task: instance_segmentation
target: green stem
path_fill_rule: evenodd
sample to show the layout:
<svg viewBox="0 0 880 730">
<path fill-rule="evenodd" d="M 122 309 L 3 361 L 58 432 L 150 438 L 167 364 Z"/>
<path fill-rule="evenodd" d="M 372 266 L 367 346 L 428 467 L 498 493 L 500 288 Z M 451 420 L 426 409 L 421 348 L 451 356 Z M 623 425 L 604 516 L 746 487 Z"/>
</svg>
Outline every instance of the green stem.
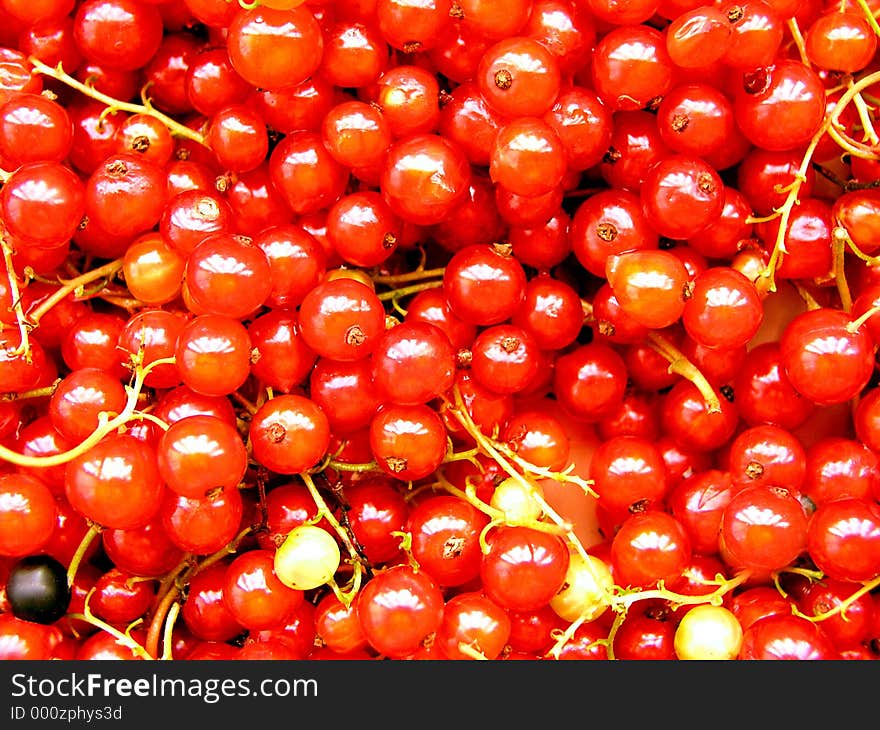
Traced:
<svg viewBox="0 0 880 730">
<path fill-rule="evenodd" d="M 5 237 L 4 230 L 0 227 L 0 246 L 6 270 L 10 296 L 12 301 L 12 308 L 15 315 L 19 331 L 20 341 L 16 354 L 23 354 L 29 364 L 32 360 L 32 356 L 29 341 L 29 333 L 34 323 L 28 320 L 23 308 L 22 299 L 17 276 L 14 269 L 13 258 L 14 252 Z"/>
<path fill-rule="evenodd" d="M 396 300 L 403 297 L 423 291 L 436 288 L 443 286 L 443 280 L 439 279 L 420 283 L 392 290 L 378 294 L 379 300 L 383 301 Z"/>
<path fill-rule="evenodd" d="M 165 125 L 172 134 L 188 139 L 206 147 L 208 146 L 204 135 L 186 126 L 157 110 L 150 104 L 138 104 L 121 101 L 99 91 L 93 87 L 79 81 L 65 72 L 60 63 L 55 68 L 51 67 L 34 57 L 30 57 L 29 61 L 37 72 L 55 79 L 75 90 L 106 105 L 112 110 L 124 111 L 133 114 L 145 114 L 153 117 Z"/>
<path fill-rule="evenodd" d="M 88 549 L 96 536 L 101 533 L 102 529 L 99 525 L 92 523 L 80 542 L 74 554 L 71 559 L 67 572 L 67 585 L 72 587 L 79 567 Z"/>
<path fill-rule="evenodd" d="M 362 578 L 362 566 L 359 554 L 348 533 L 335 517 L 317 488 L 310 474 L 304 472 L 300 475 L 318 509 L 319 515 L 326 519 L 340 538 L 348 551 L 353 568 L 352 587 L 346 592 L 340 592 L 338 596 L 345 606 L 350 606 L 359 591 Z"/>
<path fill-rule="evenodd" d="M 371 277 L 374 283 L 383 285 L 394 286 L 403 283 L 407 283 L 424 279 L 432 279 L 438 277 L 442 277 L 445 271 L 445 267 L 443 268 L 426 269 L 420 268 L 406 273 L 391 275 L 378 275 Z"/>
<path fill-rule="evenodd" d="M 136 412 L 139 396 L 144 384 L 144 380 L 152 369 L 163 364 L 173 364 L 176 360 L 172 357 L 159 359 L 150 363 L 146 366 L 137 368 L 134 385 L 125 387 L 128 395 L 126 404 L 122 411 L 111 419 L 106 412 L 99 413 L 99 424 L 89 436 L 71 449 L 62 453 L 39 456 L 31 456 L 20 453 L 0 444 L 0 458 L 19 466 L 37 468 L 55 466 L 65 464 L 86 453 L 106 436 L 130 421 Z"/>
</svg>

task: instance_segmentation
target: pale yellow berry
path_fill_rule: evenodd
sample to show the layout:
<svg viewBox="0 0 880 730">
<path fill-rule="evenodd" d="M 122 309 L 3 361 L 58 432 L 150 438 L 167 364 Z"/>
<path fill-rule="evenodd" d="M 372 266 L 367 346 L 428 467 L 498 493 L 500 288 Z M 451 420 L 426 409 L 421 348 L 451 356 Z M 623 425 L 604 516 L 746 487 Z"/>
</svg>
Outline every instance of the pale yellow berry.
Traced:
<svg viewBox="0 0 880 730">
<path fill-rule="evenodd" d="M 524 483 L 524 480 L 509 477 L 497 485 L 490 500 L 490 505 L 504 513 L 506 522 L 513 524 L 522 524 L 538 520 L 543 512 L 540 499 L 543 495 L 541 488 L 536 484 Z"/>
<path fill-rule="evenodd" d="M 550 605 L 557 615 L 570 622 L 582 618 L 587 622 L 593 621 L 604 613 L 609 606 L 609 596 L 614 584 L 613 577 L 609 568 L 602 560 L 588 554 L 586 560 L 579 552 L 572 552 L 567 572 L 563 586 L 551 600 Z"/>
<path fill-rule="evenodd" d="M 674 651 L 680 660 L 735 660 L 739 654 L 743 638 L 743 630 L 735 615 L 727 607 L 702 604 L 691 608 L 681 620 L 674 636 Z"/>
<path fill-rule="evenodd" d="M 280 581 L 294 590 L 311 590 L 327 583 L 331 580 L 338 569 L 341 557 L 339 547 L 334 537 L 322 528 L 312 525 L 301 525 L 291 531 L 276 552 L 274 560 L 274 570 Z"/>
</svg>

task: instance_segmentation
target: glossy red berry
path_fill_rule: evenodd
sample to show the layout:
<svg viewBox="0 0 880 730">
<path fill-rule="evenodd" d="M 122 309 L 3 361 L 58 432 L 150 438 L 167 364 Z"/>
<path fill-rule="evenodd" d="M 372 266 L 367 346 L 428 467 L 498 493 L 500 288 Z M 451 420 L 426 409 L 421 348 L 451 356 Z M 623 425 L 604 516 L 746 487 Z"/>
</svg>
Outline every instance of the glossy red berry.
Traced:
<svg viewBox="0 0 880 730">
<path fill-rule="evenodd" d="M 611 511 L 624 511 L 633 505 L 646 506 L 661 503 L 667 489 L 667 475 L 661 452 L 649 441 L 638 436 L 620 435 L 603 441 L 595 451 L 590 463 L 590 474 L 595 483 L 595 489 L 599 496 L 599 503 Z"/>
<path fill-rule="evenodd" d="M 69 462 L 66 468 L 65 493 L 70 504 L 86 518 L 105 527 L 124 530 L 143 527 L 157 514 L 165 493 L 165 488 L 158 470 L 156 454 L 153 448 L 128 434 L 118 434 L 106 437 L 82 455 Z"/>
<path fill-rule="evenodd" d="M 574 349 L 558 357 L 555 361 L 553 387 L 557 398 L 564 409 L 576 417 L 596 421 L 611 413 L 622 403 L 626 387 L 627 369 L 622 356 L 613 348 L 602 343 L 594 342 Z"/>
<path fill-rule="evenodd" d="M 873 346 L 865 328 L 852 329 L 850 319 L 844 311 L 828 308 L 820 308 L 800 313 L 788 323 L 779 341 L 782 366 L 793 387 L 805 397 L 817 404 L 822 405 L 845 402 L 857 394 L 867 383 L 874 369 Z"/>
<path fill-rule="evenodd" d="M 724 184 L 716 170 L 701 158 L 680 154 L 665 157 L 652 166 L 648 171 L 640 192 L 641 202 L 646 219 L 659 235 L 678 240 L 684 240 L 714 223 L 721 215 L 724 203 Z"/>
<path fill-rule="evenodd" d="M 71 238 L 79 225 L 86 210 L 85 188 L 79 177 L 65 164 L 52 162 L 36 162 L 23 165 L 14 171 L 4 183 L 0 196 L 0 208 L 8 232 L 23 244 L 46 248 L 58 247 Z"/>
<path fill-rule="evenodd" d="M 287 587 L 276 575 L 273 568 L 274 552 L 267 550 L 256 549 L 245 552 L 235 558 L 227 568 L 222 590 L 223 603 L 238 623 L 252 631 L 283 626 L 304 599 L 303 592 Z"/>
<path fill-rule="evenodd" d="M 753 144 L 765 150 L 790 150 L 808 142 L 820 127 L 825 110 L 825 92 L 821 79 L 815 71 L 799 62 L 791 60 L 782 60 L 770 66 L 761 66 L 744 74 L 742 82 L 736 90 L 733 107 L 736 120 L 740 129 Z"/>
<path fill-rule="evenodd" d="M 48 542 L 55 528 L 57 511 L 54 498 L 48 487 L 41 481 L 35 477 L 23 474 L 2 474 L 0 478 L 0 494 L 2 498 L 0 509 L 0 522 L 4 527 L 0 541 L 0 555 L 17 557 L 32 554 L 41 550 Z"/>
<path fill-rule="evenodd" d="M 495 529 L 488 537 L 488 551 L 482 555 L 480 574 L 485 592 L 494 601 L 508 610 L 524 611 L 537 609 L 547 604 L 563 585 L 570 560 L 568 549 L 561 537 L 522 526 L 502 526 Z"/>
<path fill-rule="evenodd" d="M 488 517 L 468 503 L 448 495 L 435 495 L 417 504 L 410 510 L 407 521 L 407 530 L 412 536 L 412 553 L 422 568 L 442 587 L 463 585 L 477 578 L 480 570 L 481 555 L 479 536 L 488 522 Z"/>
<path fill-rule="evenodd" d="M 318 355 L 337 360 L 353 361 L 367 356 L 375 350 L 385 329 L 385 311 L 382 303 L 373 289 L 361 282 L 348 277 L 325 280 L 310 290 L 303 299 L 299 311 L 301 333 L 305 341 Z"/>
<path fill-rule="evenodd" d="M 437 325 L 421 322 L 404 322 L 385 332 L 372 355 L 372 380 L 384 401 L 404 405 L 413 405 L 426 402 L 446 392 L 453 384 L 455 368 L 455 352 L 446 334 Z"/>
<path fill-rule="evenodd" d="M 398 140 L 388 151 L 382 167 L 380 186 L 386 201 L 394 213 L 405 221 L 418 225 L 430 225 L 440 223 L 464 198 L 467 193 L 471 170 L 466 156 L 457 144 L 435 134 L 417 133 Z"/>
<path fill-rule="evenodd" d="M 175 422 L 163 433 L 157 448 L 157 455 L 159 472 L 166 485 L 178 494 L 188 497 L 201 498 L 216 487 L 236 489 L 247 468 L 247 452 L 238 431 L 230 424 L 216 417 L 208 415 L 195 415 Z"/>
<path fill-rule="evenodd" d="M 520 305 L 525 295 L 526 277 L 522 264 L 503 247 L 475 244 L 461 249 L 453 255 L 446 267 L 443 279 L 443 291 L 452 312 L 466 322 L 477 326 L 497 324 L 511 317 Z"/>
<path fill-rule="evenodd" d="M 357 599 L 357 613 L 361 628 L 371 647 L 381 654 L 391 659 L 399 659 L 415 652 L 426 638 L 440 628 L 442 622 L 444 601 L 441 589 L 425 571 L 417 571 L 407 565 L 399 565 L 377 573 L 363 588 Z"/>
<path fill-rule="evenodd" d="M 658 249 L 654 250 L 632 251 L 609 256 L 606 261 L 606 274 L 608 283 L 621 309 L 630 317 L 649 329 L 661 329 L 676 323 L 684 312 L 690 277 L 689 273 L 680 259 L 668 251 Z"/>
<path fill-rule="evenodd" d="M 820 504 L 810 518 L 806 540 L 806 548 L 811 558 L 820 570 L 831 578 L 847 581 L 868 581 L 880 574 L 880 530 L 878 510 L 874 501 L 844 497 Z"/>
<path fill-rule="evenodd" d="M 480 61 L 476 76 L 478 87 L 489 104 L 502 114 L 511 118 L 540 116 L 551 108 L 560 90 L 561 76 L 557 59 L 538 41 L 526 37 L 514 36 L 499 41 L 485 51 Z"/>
<path fill-rule="evenodd" d="M 326 453 L 330 440 L 329 422 L 323 410 L 311 400 L 301 395 L 287 394 L 269 400 L 259 408 L 252 418 L 249 429 L 254 458 L 269 470 L 282 474 L 293 474 L 301 472 L 317 464 Z"/>
<path fill-rule="evenodd" d="M 230 21 L 227 33 L 227 49 L 232 66 L 239 75 L 255 87 L 270 90 L 298 84 L 306 80 L 319 66 L 323 49 L 323 36 L 320 26 L 309 8 L 301 6 L 295 8 L 279 10 L 267 7 L 259 7 L 249 10 L 240 9 Z"/>
<path fill-rule="evenodd" d="M 445 426 L 437 412 L 425 404 L 410 405 L 389 405 L 381 407 L 369 423 L 369 437 L 370 449 L 380 469 L 390 476 L 406 481 L 422 479 L 433 473 L 442 462 L 447 450 Z"/>
<path fill-rule="evenodd" d="M 665 39 L 661 32 L 644 24 L 632 24 L 613 28 L 598 41 L 591 66 L 591 79 L 594 87 L 601 98 L 613 111 L 644 109 L 654 98 L 661 98 L 671 88 L 674 67 L 667 51 Z"/>
<path fill-rule="evenodd" d="M 682 312 L 682 325 L 694 341 L 708 348 L 736 348 L 746 345 L 758 331 L 764 316 L 762 302 L 756 287 L 746 276 L 728 267 L 710 267 L 694 278 L 692 289 Z"/>
<path fill-rule="evenodd" d="M 807 516 L 799 500 L 797 491 L 780 486 L 757 485 L 747 487 L 736 493 L 725 508 L 720 527 L 721 553 L 725 561 L 734 568 L 768 572 L 778 570 L 790 564 L 807 549 Z"/>
</svg>

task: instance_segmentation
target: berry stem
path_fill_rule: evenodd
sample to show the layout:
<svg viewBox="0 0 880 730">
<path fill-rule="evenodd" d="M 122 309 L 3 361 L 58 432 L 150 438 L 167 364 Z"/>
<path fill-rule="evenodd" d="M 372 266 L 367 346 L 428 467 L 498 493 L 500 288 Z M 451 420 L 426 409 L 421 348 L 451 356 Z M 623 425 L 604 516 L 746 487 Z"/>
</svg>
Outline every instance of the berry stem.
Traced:
<svg viewBox="0 0 880 730">
<path fill-rule="evenodd" d="M 50 385 L 16 393 L 14 392 L 0 394 L 0 401 L 14 401 L 49 397 L 54 393 L 62 379 L 58 378 Z"/>
<path fill-rule="evenodd" d="M 504 471 L 511 477 L 517 480 L 536 500 L 541 507 L 544 514 L 564 532 L 569 544 L 584 560 L 587 565 L 592 565 L 586 550 L 570 524 L 562 518 L 554 508 L 535 490 L 529 482 L 496 447 L 494 440 L 488 438 L 474 422 L 470 416 L 458 386 L 454 384 L 453 391 L 455 406 L 452 412 L 486 455 L 495 460 Z M 534 465 L 528 465 L 536 469 Z M 600 579 L 596 578 L 597 584 Z"/>
<path fill-rule="evenodd" d="M 320 472 L 326 469 L 331 469 L 339 472 L 358 473 L 364 473 L 375 472 L 379 470 L 378 464 L 374 461 L 363 463 L 355 463 L 338 461 L 337 459 L 331 459 L 317 468 L 316 467 L 315 472 Z"/>
<path fill-rule="evenodd" d="M 668 369 L 670 373 L 675 373 L 691 381 L 698 389 L 703 396 L 707 405 L 708 413 L 716 413 L 721 411 L 720 401 L 714 389 L 699 369 L 676 347 L 660 334 L 656 332 L 649 332 L 648 337 L 649 345 L 659 354 L 670 362 Z"/>
<path fill-rule="evenodd" d="M 579 627 L 586 621 L 586 614 L 574 620 L 567 626 L 565 630 L 557 631 L 551 635 L 556 638 L 554 645 L 546 652 L 545 656 L 558 660 L 562 649 L 569 642 L 576 632 Z"/>
<path fill-rule="evenodd" d="M 614 604 L 628 608 L 637 601 L 656 598 L 672 602 L 675 606 L 692 605 L 707 603 L 714 605 L 720 605 L 723 596 L 748 580 L 751 575 L 750 571 L 741 571 L 732 578 L 726 580 L 720 573 L 716 578 L 718 587 L 712 592 L 708 594 L 687 595 L 673 592 L 660 585 L 655 589 L 642 589 L 630 592 L 625 592 L 615 597 L 613 601 Z"/>
<path fill-rule="evenodd" d="M 871 114 L 866 102 L 861 93 L 856 93 L 853 98 L 853 103 L 856 108 L 863 131 L 863 141 L 867 142 L 874 145 L 880 144 L 880 140 L 874 127 L 871 118 Z M 854 85 L 851 77 L 848 82 L 848 89 Z"/>
<path fill-rule="evenodd" d="M 841 226 L 837 226 L 832 233 L 833 237 L 838 238 L 848 247 L 855 256 L 870 266 L 880 265 L 880 258 L 868 255 L 859 249 L 850 237 L 846 229 Z"/>
<path fill-rule="evenodd" d="M 868 594 L 880 585 L 880 576 L 864 583 L 860 588 L 829 610 L 812 615 L 803 614 L 794 604 L 792 607 L 792 613 L 813 622 L 820 622 L 839 614 L 847 621 L 846 609 L 863 596 Z"/>
<path fill-rule="evenodd" d="M 81 274 L 70 280 L 59 280 L 60 287 L 43 301 L 30 313 L 29 317 L 34 327 L 38 326 L 41 318 L 72 292 L 78 297 L 83 297 L 85 285 L 103 279 L 108 280 L 117 272 L 122 269 L 124 261 L 120 258 L 107 263 L 101 266 Z M 105 287 L 102 285 L 98 292 Z"/>
<path fill-rule="evenodd" d="M 178 606 L 177 600 L 181 593 L 182 587 L 187 585 L 193 576 L 237 551 L 240 544 L 246 536 L 253 532 L 250 526 L 241 531 L 225 546 L 198 563 L 192 564 L 192 556 L 188 556 L 161 581 L 167 588 L 164 593 L 157 593 L 157 598 L 146 640 L 146 649 L 153 658 L 157 658 L 159 638 L 161 633 L 174 606 Z M 169 651 L 167 642 L 165 651 Z"/>
<path fill-rule="evenodd" d="M 318 519 L 325 518 L 340 538 L 348 551 L 353 569 L 352 583 L 348 591 L 344 592 L 340 591 L 337 596 L 346 607 L 350 606 L 359 591 L 361 583 L 363 568 L 360 556 L 348 533 L 335 517 L 320 493 L 310 474 L 305 472 L 300 475 L 318 509 Z"/>
<path fill-rule="evenodd" d="M 460 641 L 457 648 L 463 654 L 473 660 L 483 660 L 488 661 L 488 658 L 477 648 L 467 643 Z"/>
<path fill-rule="evenodd" d="M 769 280 L 767 289 L 771 292 L 776 292 L 775 273 L 781 258 L 787 252 L 784 243 L 792 211 L 798 201 L 801 188 L 806 179 L 806 175 L 812 164 L 812 158 L 819 143 L 826 133 L 830 136 L 845 150 L 851 154 L 872 159 L 877 157 L 871 150 L 845 137 L 838 129 L 838 121 L 842 112 L 862 90 L 880 81 L 880 72 L 874 72 L 849 85 L 834 108 L 825 117 L 819 128 L 813 136 L 805 151 L 800 165 L 791 184 L 787 188 L 786 199 L 767 220 L 779 219 L 779 227 L 769 261 L 761 275 Z M 749 218 L 749 222 L 757 222 L 762 219 Z"/>
<path fill-rule="evenodd" d="M 395 286 L 402 283 L 407 283 L 427 279 L 431 279 L 444 276 L 445 267 L 430 269 L 420 267 L 412 271 L 400 274 L 388 275 L 378 275 L 371 277 L 375 284 L 380 285 Z"/>
<path fill-rule="evenodd" d="M 153 117 L 165 125 L 172 134 L 188 139 L 204 146 L 208 147 L 205 137 L 200 133 L 190 128 L 157 110 L 149 103 L 149 99 L 143 99 L 144 103 L 140 104 L 121 101 L 101 92 L 89 85 L 79 81 L 65 72 L 60 62 L 54 69 L 33 56 L 28 60 L 37 72 L 55 79 L 87 96 L 103 103 L 112 111 L 123 111 L 133 114 L 145 114 Z"/>
<path fill-rule="evenodd" d="M 796 18 L 792 17 L 787 22 L 788 29 L 797 48 L 800 59 L 804 66 L 811 69 L 811 64 L 807 53 L 803 36 Z"/>
<path fill-rule="evenodd" d="M 485 435 L 472 419 L 456 385 L 453 391 L 455 406 L 449 407 L 449 411 L 477 443 L 477 452 L 481 451 L 497 461 L 508 473 L 524 484 L 528 484 L 523 478 L 522 472 L 527 473 L 535 477 L 565 483 L 575 484 L 587 495 L 599 497 L 593 489 L 594 482 L 572 474 L 573 464 L 562 471 L 555 471 L 531 463 L 520 456 L 507 445 Z M 464 459 L 472 461 L 475 454 L 464 451 L 458 459 L 447 456 L 444 462 Z M 523 471 L 517 471 L 511 466 L 510 461 Z"/>
<path fill-rule="evenodd" d="M 836 286 L 843 310 L 848 313 L 851 313 L 853 301 L 845 273 L 845 258 L 848 235 L 841 227 L 838 226 L 833 229 L 832 236 L 833 272 Z"/>
<path fill-rule="evenodd" d="M 380 301 L 395 301 L 406 296 L 430 289 L 438 288 L 443 286 L 443 279 L 438 279 L 419 283 L 381 293 L 377 295 Z"/>
<path fill-rule="evenodd" d="M 181 586 L 185 584 L 178 579 L 187 571 L 193 568 L 196 564 L 196 559 L 193 554 L 187 553 L 179 563 L 170 571 L 159 578 L 159 584 L 154 598 L 152 602 L 151 610 L 154 611 L 170 589 L 176 585 Z"/>
<path fill-rule="evenodd" d="M 61 453 L 42 456 L 31 456 L 20 453 L 0 444 L 0 458 L 22 467 L 38 467 L 56 466 L 67 463 L 87 452 L 107 435 L 128 422 L 135 417 L 139 395 L 144 385 L 144 380 L 152 369 L 163 364 L 174 364 L 174 357 L 158 359 L 145 366 L 138 366 L 135 371 L 134 385 L 126 386 L 128 396 L 126 404 L 122 411 L 112 418 L 105 411 L 99 414 L 99 425 L 86 439 L 67 451 Z"/>
<path fill-rule="evenodd" d="M 252 416 L 258 411 L 257 406 L 243 395 L 237 391 L 235 391 L 230 395 Z"/>
<path fill-rule="evenodd" d="M 627 611 L 623 610 L 616 613 L 608 633 L 606 646 L 608 659 L 613 660 L 615 659 L 614 650 L 614 640 L 626 617 Z"/>
<path fill-rule="evenodd" d="M 89 528 L 81 540 L 74 554 L 71 559 L 67 572 L 67 585 L 72 587 L 79 567 L 88 549 L 97 535 L 101 534 L 103 527 L 94 523 L 90 523 Z"/>
<path fill-rule="evenodd" d="M 150 655 L 154 659 L 158 658 L 158 648 L 160 636 L 162 632 L 166 617 L 168 616 L 172 606 L 176 601 L 180 592 L 175 585 L 164 597 L 160 602 L 153 615 L 148 630 L 144 648 Z"/>
<path fill-rule="evenodd" d="M 868 160 L 878 160 L 876 150 L 854 140 L 835 126 L 830 126 L 827 131 L 829 135 L 844 151 L 852 156 Z"/>
<path fill-rule="evenodd" d="M 180 603 L 175 602 L 169 610 L 165 623 L 163 638 L 163 652 L 161 658 L 163 660 L 173 660 L 173 631 L 176 621 L 181 609 Z"/>
<path fill-rule="evenodd" d="M 848 323 L 846 326 L 847 332 L 854 333 L 860 329 L 862 325 L 874 316 L 880 313 L 880 305 L 878 305 L 870 308 L 856 319 Z"/>
<path fill-rule="evenodd" d="M 213 553 L 195 565 L 184 575 L 182 579 L 175 581 L 175 585 L 180 584 L 186 585 L 192 577 L 229 556 L 236 553 L 242 541 L 253 532 L 253 526 L 248 526 L 240 531 L 229 543 L 219 550 Z"/>
<path fill-rule="evenodd" d="M 135 655 L 144 660 L 151 660 L 156 659 L 147 650 L 130 636 L 127 632 L 123 632 L 95 616 L 91 611 L 89 604 L 89 600 L 96 589 L 93 587 L 88 593 L 85 599 L 83 613 L 72 613 L 67 615 L 67 619 L 77 620 L 81 620 L 112 635 L 120 645 L 124 646 L 132 651 Z"/>
<path fill-rule="evenodd" d="M 12 307 L 15 314 L 20 336 L 20 343 L 16 350 L 15 354 L 23 354 L 29 364 L 32 360 L 32 356 L 29 343 L 29 333 L 34 325 L 28 319 L 24 311 L 18 278 L 12 261 L 14 252 L 5 237 L 5 232 L 0 226 L 0 245 L 6 270 L 10 296 L 12 300 Z"/>
<path fill-rule="evenodd" d="M 452 484 L 443 476 L 437 473 L 437 485 L 449 493 L 471 504 L 489 517 L 490 521 L 483 530 L 486 534 L 491 528 L 500 525 L 528 527 L 537 531 L 553 534 L 568 534 L 563 526 L 537 520 L 519 521 L 509 519 L 504 512 L 486 503 L 477 496 L 473 484 L 468 481 L 466 489 L 462 490 Z M 536 500 L 540 497 L 533 488 L 530 493 Z M 481 535 L 481 544 L 486 550 L 487 546 Z"/>
<path fill-rule="evenodd" d="M 792 285 L 809 310 L 821 309 L 821 305 L 817 301 L 814 296 L 810 293 L 806 287 L 800 283 L 796 282 L 792 282 Z"/>
<path fill-rule="evenodd" d="M 868 0 L 855 0 L 862 11 L 866 19 L 876 35 L 880 36 L 880 27 L 874 14 L 867 1 Z"/>
</svg>

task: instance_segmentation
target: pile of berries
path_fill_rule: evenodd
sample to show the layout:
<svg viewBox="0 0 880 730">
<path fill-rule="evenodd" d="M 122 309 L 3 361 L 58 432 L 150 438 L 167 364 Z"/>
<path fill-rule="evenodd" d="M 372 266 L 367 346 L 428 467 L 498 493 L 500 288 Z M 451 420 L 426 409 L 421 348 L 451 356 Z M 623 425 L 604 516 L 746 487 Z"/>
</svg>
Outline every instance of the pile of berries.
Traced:
<svg viewBox="0 0 880 730">
<path fill-rule="evenodd" d="M 880 180 L 878 0 L 197 0 L 0 0 L 0 659 L 877 659 L 880 655 Z"/>
</svg>

